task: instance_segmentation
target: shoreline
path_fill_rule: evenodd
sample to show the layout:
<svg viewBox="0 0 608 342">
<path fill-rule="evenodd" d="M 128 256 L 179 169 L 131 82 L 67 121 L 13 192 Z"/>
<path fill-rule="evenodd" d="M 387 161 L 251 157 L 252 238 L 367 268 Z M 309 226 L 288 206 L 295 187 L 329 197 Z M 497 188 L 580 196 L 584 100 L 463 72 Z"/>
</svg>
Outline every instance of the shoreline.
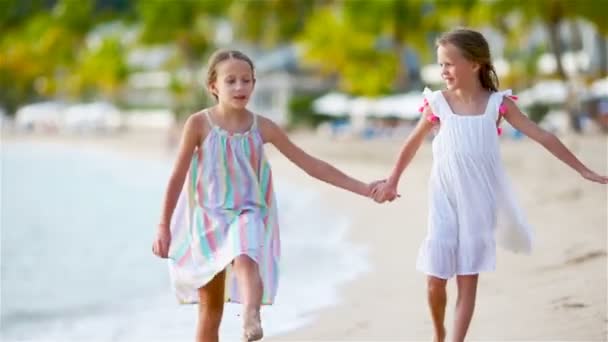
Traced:
<svg viewBox="0 0 608 342">
<path fill-rule="evenodd" d="M 525 139 L 521 141 L 506 141 L 502 143 L 503 160 L 518 198 L 537 234 L 532 256 L 515 255 L 498 249 L 497 271 L 480 275 L 476 312 L 468 334 L 470 340 L 606 340 L 607 332 L 606 238 L 607 218 L 606 187 L 584 180 L 535 143 Z M 408 341 L 424 341 L 432 338 L 432 329 L 425 298 L 425 277 L 414 269 L 417 250 L 426 233 L 427 180 L 432 160 L 430 144 L 425 143 L 404 175 L 400 188 L 401 198 L 393 203 L 381 205 L 312 179 L 276 152 L 272 147 L 266 149 L 275 174 L 319 192 L 332 209 L 350 217 L 352 224 L 346 235 L 349 243 L 364 246 L 368 251 L 369 271 L 338 287 L 339 295 L 335 305 L 311 312 L 312 322 L 292 331 L 265 339 L 269 341 L 391 340 Z M 309 134 L 297 133 L 291 138 L 306 151 L 334 165 L 350 175 L 365 181 L 383 178 L 390 169 L 402 142 L 391 140 L 365 141 L 337 141 Z M 2 141 L 36 141 L 99 147 L 132 155 L 173 159 L 173 152 L 166 148 L 167 136 L 162 132 L 139 132 L 96 137 L 72 136 L 8 135 L 3 131 Z M 588 166 L 600 173 L 607 173 L 607 136 L 562 136 L 563 141 Z M 448 307 L 446 313 L 446 327 L 450 333 L 456 292 L 454 282 L 450 281 L 448 287 Z M 296 296 L 290 292 L 281 296 Z"/>
</svg>

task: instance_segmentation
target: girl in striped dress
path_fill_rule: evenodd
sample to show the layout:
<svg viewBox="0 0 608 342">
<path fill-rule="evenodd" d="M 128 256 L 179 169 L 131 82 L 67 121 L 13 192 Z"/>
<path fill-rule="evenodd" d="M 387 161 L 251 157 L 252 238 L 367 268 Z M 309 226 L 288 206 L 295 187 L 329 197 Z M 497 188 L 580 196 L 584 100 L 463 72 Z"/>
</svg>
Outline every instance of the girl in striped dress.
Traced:
<svg viewBox="0 0 608 342">
<path fill-rule="evenodd" d="M 447 337 L 444 325 L 447 280 L 455 276 L 458 290 L 452 341 L 464 341 L 473 314 L 479 273 L 493 271 L 496 264 L 496 241 L 510 251 L 529 253 L 532 247 L 532 231 L 514 196 L 501 161 L 499 147 L 500 123 L 503 117 L 514 127 L 539 143 L 583 177 L 596 183 L 607 184 L 608 178 L 597 174 L 586 167 L 552 134 L 542 129 L 520 112 L 510 91 L 498 91 L 498 83 L 491 60 L 487 40 L 478 32 L 466 29 L 458 29 L 442 35 L 437 41 L 437 57 L 446 86 L 446 90 L 424 91 L 425 102 L 421 109 L 422 116 L 417 126 L 405 143 L 387 182 L 372 190 L 377 201 L 393 200 L 396 196 L 399 179 L 428 133 L 435 128 L 437 133 L 433 140 L 433 163 L 429 183 L 429 195 L 428 233 L 419 250 L 417 268 L 428 276 L 428 301 L 435 331 L 435 341 L 442 341 Z"/>
<path fill-rule="evenodd" d="M 260 318 L 260 306 L 272 304 L 277 291 L 279 271 L 280 245 L 277 211 L 271 168 L 264 154 L 263 145 L 269 142 L 294 163 L 313 177 L 360 195 L 369 197 L 373 184 L 366 184 L 349 177 L 330 165 L 309 155 L 292 143 L 284 132 L 270 120 L 250 112 L 246 108 L 255 83 L 253 63 L 247 56 L 237 51 L 218 51 L 209 58 L 207 88 L 216 99 L 217 105 L 190 116 L 185 125 L 176 163 L 167 188 L 161 219 L 152 251 L 159 257 L 169 259 L 170 273 L 175 293 L 180 303 L 199 303 L 199 316 L 196 341 L 217 341 L 224 302 L 243 303 L 243 338 L 247 341 L 260 340 L 263 335 Z"/>
</svg>

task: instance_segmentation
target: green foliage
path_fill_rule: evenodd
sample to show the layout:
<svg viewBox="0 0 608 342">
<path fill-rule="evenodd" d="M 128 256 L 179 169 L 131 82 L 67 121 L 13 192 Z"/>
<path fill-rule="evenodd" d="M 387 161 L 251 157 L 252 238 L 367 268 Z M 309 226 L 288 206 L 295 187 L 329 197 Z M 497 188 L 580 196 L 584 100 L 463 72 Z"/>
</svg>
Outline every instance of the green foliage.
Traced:
<svg viewBox="0 0 608 342">
<path fill-rule="evenodd" d="M 339 84 L 341 89 L 352 94 L 367 95 L 375 95 L 384 93 L 390 90 L 394 81 L 397 62 L 396 56 L 390 50 L 386 51 L 375 49 L 376 35 L 366 32 L 359 31 L 344 18 L 335 13 L 332 9 L 327 8 L 318 11 L 312 16 L 300 39 L 304 47 L 304 59 L 311 65 L 328 75 L 339 75 Z"/>
<path fill-rule="evenodd" d="M 136 10 L 140 17 L 143 28 L 141 36 L 143 42 L 152 44 L 159 43 L 165 43 L 174 39 L 179 35 L 187 35 L 196 20 L 197 14 L 197 7 L 198 1 L 191 0 L 173 1 L 157 1 L 139 0 L 136 6 Z"/>
<path fill-rule="evenodd" d="M 334 120 L 336 118 L 322 113 L 316 113 L 313 109 L 312 104 L 321 94 L 305 94 L 292 97 L 290 100 L 289 105 L 288 128 L 291 129 L 298 127 L 306 127 L 308 128 L 315 127 L 324 122 Z"/>
<path fill-rule="evenodd" d="M 86 34 L 94 22 L 92 16 L 93 1 L 88 1 L 63 0 L 54 2 L 50 12 L 42 11 L 49 1 L 36 1 L 14 2 L 10 1 L 4 4 L 9 12 L 3 19 L 3 26 L 8 28 L 9 34 L 0 36 L 0 102 L 11 114 L 19 104 L 39 98 L 63 93 L 67 91 L 66 75 L 76 62 Z M 33 12 L 24 14 L 24 8 Z"/>
<path fill-rule="evenodd" d="M 576 1 L 572 1 L 571 5 L 573 6 L 576 13 L 593 23 L 597 29 L 604 37 L 608 38 L 608 20 L 606 20 L 606 13 L 608 13 L 608 2 L 604 0 L 602 1 L 592 1 L 578 0 Z"/>
<path fill-rule="evenodd" d="M 536 103 L 528 107 L 526 111 L 528 115 L 531 120 L 537 123 L 540 123 L 548 113 L 551 107 L 545 104 Z"/>
<path fill-rule="evenodd" d="M 93 0 L 60 0 L 53 8 L 52 13 L 58 24 L 65 28 L 69 32 L 79 33 L 83 35 L 92 27 L 93 21 L 93 14 L 94 4 Z"/>
<path fill-rule="evenodd" d="M 90 93 L 101 94 L 104 98 L 115 100 L 128 74 L 128 68 L 125 59 L 124 48 L 118 40 L 113 38 L 107 38 L 101 42 L 100 46 L 87 50 L 82 54 L 75 71 L 71 76 L 69 81 L 70 93 L 79 97 Z"/>
<path fill-rule="evenodd" d="M 233 25 L 235 26 L 236 35 L 242 39 L 259 44 L 263 46 L 269 47 L 288 42 L 300 33 L 313 13 L 317 6 L 318 1 L 312 0 L 241 0 L 232 2 L 229 11 L 229 16 Z"/>
<path fill-rule="evenodd" d="M 608 35 L 608 21 L 604 18 L 608 8 L 608 1 L 566 0 L 346 0 L 137 0 L 0 0 L 0 105 L 8 108 L 10 113 L 18 104 L 43 97 L 62 96 L 101 96 L 113 99 L 121 90 L 129 72 L 125 62 L 128 47 L 122 46 L 118 37 L 107 40 L 96 47 L 85 46 L 85 37 L 99 22 L 117 18 L 141 28 L 140 36 L 142 44 L 172 44 L 177 47 L 176 59 L 167 68 L 171 71 L 186 68 L 196 75 L 189 84 L 172 84 L 170 90 L 185 109 L 207 101 L 199 82 L 203 58 L 215 49 L 214 42 L 215 28 L 218 21 L 229 21 L 234 31 L 235 40 L 270 48 L 285 43 L 297 42 L 303 63 L 328 76 L 337 78 L 339 89 L 355 95 L 374 96 L 407 89 L 408 71 L 401 62 L 405 48 L 414 52 L 425 62 L 434 62 L 433 38 L 440 32 L 461 25 L 476 27 L 492 26 L 504 34 L 507 42 L 506 57 L 511 60 L 513 73 L 502 83 L 523 86 L 527 85 L 536 73 L 537 58 L 550 44 L 534 51 L 528 48 L 526 34 L 535 24 L 544 23 L 555 41 L 557 24 L 574 18 L 584 18 L 593 24 L 603 36 Z M 562 55 L 563 46 L 550 49 L 556 55 Z M 599 58 L 606 64 L 608 60 L 605 53 Z"/>
<path fill-rule="evenodd" d="M 0 31 L 5 32 L 10 29 L 21 26 L 20 25 L 29 18 L 36 15 L 44 10 L 48 1 L 42 0 L 0 0 Z"/>
</svg>

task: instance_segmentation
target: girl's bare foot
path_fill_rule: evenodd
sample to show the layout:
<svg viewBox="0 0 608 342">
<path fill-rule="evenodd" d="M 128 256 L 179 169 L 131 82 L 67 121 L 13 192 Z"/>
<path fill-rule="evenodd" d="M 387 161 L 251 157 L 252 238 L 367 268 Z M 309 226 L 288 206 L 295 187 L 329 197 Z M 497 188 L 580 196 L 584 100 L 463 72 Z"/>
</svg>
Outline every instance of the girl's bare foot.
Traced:
<svg viewBox="0 0 608 342">
<path fill-rule="evenodd" d="M 263 336 L 263 330 L 261 324 L 261 320 L 259 308 L 253 308 L 251 309 L 246 309 L 244 315 L 244 331 L 243 340 L 248 342 L 261 340 Z"/>
</svg>

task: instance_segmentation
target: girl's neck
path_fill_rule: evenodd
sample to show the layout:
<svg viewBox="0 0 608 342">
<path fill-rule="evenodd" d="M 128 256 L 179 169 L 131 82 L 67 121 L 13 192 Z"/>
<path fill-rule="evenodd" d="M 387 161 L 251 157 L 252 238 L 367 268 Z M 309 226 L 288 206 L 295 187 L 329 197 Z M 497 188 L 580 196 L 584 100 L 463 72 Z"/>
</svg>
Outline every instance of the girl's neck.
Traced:
<svg viewBox="0 0 608 342">
<path fill-rule="evenodd" d="M 488 91 L 484 89 L 479 82 L 475 82 L 477 83 L 467 87 L 460 87 L 456 89 L 452 90 L 452 92 L 461 102 L 466 103 L 474 103 L 479 98 L 480 94 L 484 94 Z"/>
<path fill-rule="evenodd" d="M 248 115 L 248 110 L 244 108 L 242 109 L 237 109 L 224 106 L 220 104 L 218 104 L 211 109 L 218 115 L 222 117 L 224 121 L 229 122 L 240 121 Z"/>
</svg>

